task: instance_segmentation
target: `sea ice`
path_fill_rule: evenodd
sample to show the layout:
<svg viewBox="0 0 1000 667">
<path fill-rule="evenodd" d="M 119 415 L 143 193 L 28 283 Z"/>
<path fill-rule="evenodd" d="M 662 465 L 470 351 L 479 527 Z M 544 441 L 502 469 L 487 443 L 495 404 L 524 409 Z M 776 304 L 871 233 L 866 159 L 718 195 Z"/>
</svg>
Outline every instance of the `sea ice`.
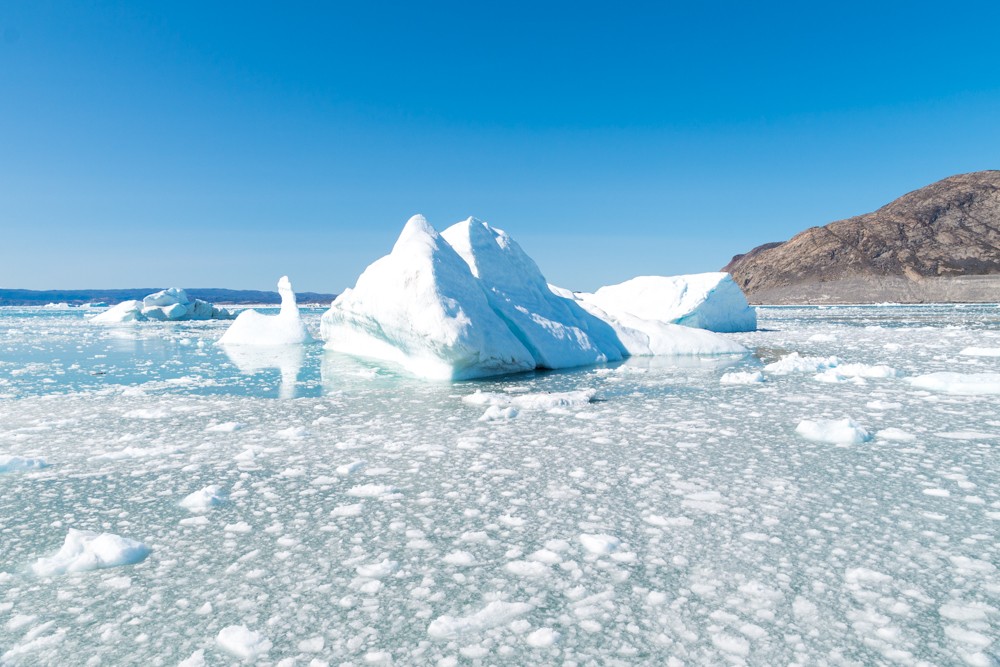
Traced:
<svg viewBox="0 0 1000 667">
<path fill-rule="evenodd" d="M 254 660 L 268 653 L 273 645 L 271 641 L 259 632 L 249 630 L 245 625 L 233 625 L 226 627 L 219 631 L 216 641 L 220 648 L 239 658 L 246 660 Z"/>
<path fill-rule="evenodd" d="M 983 395 L 1000 394 L 1000 373 L 965 374 L 954 372 L 936 372 L 905 379 L 913 386 L 917 388 L 962 395 Z"/>
<path fill-rule="evenodd" d="M 575 294 L 580 300 L 591 303 L 613 316 L 624 313 L 642 319 L 676 324 L 723 333 L 754 331 L 757 326 L 756 310 L 749 305 L 744 294 L 727 272 L 713 272 L 678 276 L 641 276 L 619 284 L 602 287 L 592 294 L 583 293 Z"/>
<path fill-rule="evenodd" d="M 221 505 L 226 501 L 226 495 L 223 489 L 220 485 L 211 485 L 187 495 L 187 496 L 180 501 L 180 506 L 194 513 L 203 513 Z"/>
<path fill-rule="evenodd" d="M 292 287 L 287 276 L 282 276 L 278 282 L 278 291 L 281 297 L 281 305 L 279 315 L 265 315 L 251 309 L 241 312 L 223 335 L 218 342 L 222 345 L 270 346 L 294 345 L 308 342 L 311 338 L 301 318 Z"/>
<path fill-rule="evenodd" d="M 86 571 L 138 563 L 144 560 L 150 553 L 150 548 L 140 542 L 108 533 L 98 533 L 70 528 L 61 549 L 54 556 L 40 558 L 31 566 L 34 573 L 40 576 L 52 576 L 66 573 Z"/>
<path fill-rule="evenodd" d="M 191 300 L 185 290 L 173 287 L 147 296 L 142 300 L 128 300 L 92 317 L 89 321 L 99 323 L 125 323 L 141 321 L 172 321 L 222 319 L 231 319 L 235 316 L 229 310 L 217 307 L 200 299 Z"/>
<path fill-rule="evenodd" d="M 821 442 L 835 444 L 859 444 L 873 439 L 870 433 L 852 419 L 847 418 L 840 420 L 802 420 L 794 430 L 806 439 Z"/>
<path fill-rule="evenodd" d="M 24 471 L 35 470 L 41 469 L 47 467 L 45 460 L 40 458 L 26 458 L 18 456 L 4 455 L 0 455 L 0 474 L 4 473 Z"/>
</svg>

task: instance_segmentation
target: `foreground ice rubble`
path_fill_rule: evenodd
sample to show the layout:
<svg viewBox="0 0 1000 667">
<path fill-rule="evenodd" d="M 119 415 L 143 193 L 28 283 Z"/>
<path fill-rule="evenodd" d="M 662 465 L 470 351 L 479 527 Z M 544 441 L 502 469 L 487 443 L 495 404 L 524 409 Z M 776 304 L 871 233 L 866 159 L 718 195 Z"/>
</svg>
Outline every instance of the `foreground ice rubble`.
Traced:
<svg viewBox="0 0 1000 667">
<path fill-rule="evenodd" d="M 323 317 L 321 333 L 328 349 L 397 362 L 414 375 L 440 379 L 466 379 L 519 372 L 536 368 L 556 369 L 610 362 L 637 355 L 738 354 L 746 352 L 741 345 L 711 332 L 683 327 L 622 310 L 610 312 L 596 305 L 565 296 L 550 288 L 537 266 L 505 232 L 471 218 L 438 234 L 421 215 L 410 218 L 391 253 L 369 266 L 353 287 L 340 295 Z"/>
<path fill-rule="evenodd" d="M 223 345 L 268 346 L 295 345 L 310 341 L 310 336 L 301 318 L 292 286 L 287 276 L 283 276 L 278 282 L 278 291 L 281 298 L 280 312 L 276 315 L 265 315 L 251 309 L 241 312 L 218 342 Z"/>
<path fill-rule="evenodd" d="M 90 318 L 91 322 L 108 324 L 150 321 L 176 321 L 222 319 L 231 319 L 235 316 L 229 310 L 217 307 L 200 299 L 191 300 L 186 291 L 179 288 L 173 287 L 148 295 L 141 300 L 130 300 L 122 302 Z"/>
<path fill-rule="evenodd" d="M 1000 308 L 761 308 L 761 330 L 731 335 L 759 357 L 634 357 L 612 366 L 513 376 L 467 384 L 430 383 L 389 373 L 358 374 L 372 365 L 316 346 L 294 345 L 300 376 L 293 398 L 278 401 L 279 367 L 243 374 L 216 341 L 229 322 L 125 330 L 90 326 L 79 312 L 0 311 L 0 455 L 47 462 L 48 466 L 0 474 L 0 665 L 204 664 L 589 665 L 729 665 L 992 665 L 997 652 L 1000 501 L 1000 395 L 959 393 L 916 386 L 908 380 L 946 371 L 971 376 L 1000 373 L 1000 357 L 961 354 L 963 349 L 1000 347 Z M 141 563 L 40 577 L 31 565 L 57 552 L 71 526 L 140 540 L 153 549 Z M 875 438 L 849 446 L 802 437 L 798 423 L 840 422 L 848 416 Z M 816 381 L 829 370 L 862 371 L 844 382 Z M 739 372 L 766 381 L 722 385 L 721 377 Z M 478 420 L 493 407 L 518 411 L 516 418 Z M 317 328 L 322 311 L 301 309 L 307 326 Z M 192 512 L 183 500 L 199 490 L 197 506 L 211 509 Z M 798 360 L 764 370 L 796 352 Z"/>
</svg>

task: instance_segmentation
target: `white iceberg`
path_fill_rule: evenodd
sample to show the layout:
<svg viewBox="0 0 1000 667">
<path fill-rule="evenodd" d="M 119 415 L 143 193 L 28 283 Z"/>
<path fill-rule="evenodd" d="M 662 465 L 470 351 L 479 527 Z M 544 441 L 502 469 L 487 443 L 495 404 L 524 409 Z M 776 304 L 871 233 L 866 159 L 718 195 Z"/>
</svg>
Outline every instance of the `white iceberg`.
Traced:
<svg viewBox="0 0 1000 667">
<path fill-rule="evenodd" d="M 757 325 L 756 310 L 749 305 L 743 292 L 727 272 L 706 273 L 676 276 L 640 276 L 616 285 L 602 287 L 592 294 L 578 292 L 574 297 L 591 304 L 614 316 L 625 314 L 645 320 L 675 324 L 722 333 L 754 331 Z"/>
<path fill-rule="evenodd" d="M 51 576 L 69 573 L 80 572 L 138 563 L 145 559 L 151 551 L 149 547 L 140 542 L 109 533 L 99 533 L 70 529 L 60 550 L 52 556 L 39 558 L 31 567 L 34 573 L 40 576 Z"/>
<path fill-rule="evenodd" d="M 321 334 L 327 349 L 396 362 L 415 375 L 439 379 L 464 379 L 531 370 L 536 364 L 531 354 L 492 310 L 485 295 L 465 262 L 422 216 L 416 215 L 408 221 L 390 254 L 371 264 L 360 276 L 355 287 L 344 291 L 322 317 Z"/>
<path fill-rule="evenodd" d="M 218 342 L 223 345 L 273 346 L 300 344 L 312 340 L 302 320 L 291 284 L 287 276 L 282 276 L 278 282 L 278 291 L 281 297 L 281 305 L 279 315 L 265 315 L 251 309 L 240 313 Z"/>
<path fill-rule="evenodd" d="M 141 300 L 130 300 L 122 302 L 91 318 L 91 322 L 113 324 L 143 321 L 177 321 L 223 319 L 232 319 L 235 315 L 227 309 L 220 308 L 200 299 L 190 299 L 186 291 L 179 288 L 173 287 L 148 295 Z"/>
<path fill-rule="evenodd" d="M 369 265 L 353 289 L 346 290 L 323 316 L 321 331 L 327 349 L 397 362 L 413 374 L 429 378 L 466 379 L 544 368 L 557 369 L 614 361 L 636 355 L 744 354 L 746 348 L 720 335 L 619 312 L 611 313 L 548 285 L 536 264 L 506 233 L 472 218 L 457 224 L 439 235 L 421 215 L 412 217 L 390 254 Z"/>
<path fill-rule="evenodd" d="M 622 360 L 625 352 L 611 326 L 586 311 L 573 301 L 557 295 L 550 290 L 544 277 L 535 263 L 508 234 L 472 217 L 445 230 L 441 235 L 467 263 L 473 275 L 477 278 L 490 306 L 534 357 L 535 367 L 553 369 Z"/>
</svg>

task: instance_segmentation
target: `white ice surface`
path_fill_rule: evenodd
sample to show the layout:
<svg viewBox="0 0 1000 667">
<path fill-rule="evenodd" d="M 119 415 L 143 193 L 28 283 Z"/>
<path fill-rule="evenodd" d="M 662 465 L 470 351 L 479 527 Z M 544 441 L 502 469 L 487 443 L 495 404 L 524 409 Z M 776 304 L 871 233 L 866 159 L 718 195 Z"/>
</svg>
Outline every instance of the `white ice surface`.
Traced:
<svg viewBox="0 0 1000 667">
<path fill-rule="evenodd" d="M 218 342 L 223 345 L 252 346 L 271 346 L 294 345 L 307 342 L 311 339 L 307 329 L 301 318 L 292 286 L 287 276 L 282 276 L 278 282 L 278 291 L 281 298 L 280 312 L 276 315 L 266 315 L 251 309 L 241 312 L 223 335 Z"/>
<path fill-rule="evenodd" d="M 190 299 L 186 291 L 179 288 L 173 287 L 148 295 L 141 300 L 130 300 L 122 302 L 92 317 L 91 322 L 107 324 L 116 324 L 147 321 L 180 321 L 222 319 L 231 319 L 235 316 L 229 310 L 217 307 L 200 299 Z"/>
<path fill-rule="evenodd" d="M 743 354 L 746 349 L 723 336 L 620 312 L 610 313 L 551 288 L 534 262 L 508 234 L 472 218 L 452 226 L 439 236 L 422 216 L 414 216 L 407 224 L 391 253 L 369 266 L 353 288 L 340 295 L 323 318 L 321 332 L 327 349 L 396 362 L 415 375 L 438 379 L 469 379 L 536 369 L 560 369 L 618 361 L 627 356 L 664 355 Z"/>
<path fill-rule="evenodd" d="M 574 301 L 554 294 L 536 264 L 508 234 L 473 217 L 447 228 L 441 235 L 466 262 L 483 291 L 490 306 L 531 353 L 537 367 L 555 369 L 587 365 L 622 359 L 624 351 L 612 327 L 589 313 Z"/>
<path fill-rule="evenodd" d="M 613 316 L 625 314 L 642 319 L 676 324 L 723 333 L 754 331 L 757 325 L 756 310 L 748 304 L 744 294 L 728 273 L 714 272 L 676 276 L 641 276 L 619 284 L 601 287 L 592 294 L 580 293 L 575 297 L 594 305 Z"/>
<path fill-rule="evenodd" d="M 531 370 L 536 364 L 531 354 L 492 310 L 484 293 L 465 262 L 422 216 L 414 216 L 408 221 L 390 254 L 371 264 L 359 278 L 355 287 L 340 294 L 322 319 L 322 336 L 328 349 L 395 362 L 416 375 L 436 379 L 462 379 Z"/>
<path fill-rule="evenodd" d="M 109 533 L 98 533 L 70 528 L 61 547 L 53 556 L 41 557 L 32 564 L 32 570 L 35 574 L 45 577 L 69 573 L 94 570 L 138 563 L 145 559 L 150 553 L 150 548 L 140 542 Z"/>
<path fill-rule="evenodd" d="M 214 344 L 229 323 L 206 321 L 159 327 L 91 327 L 80 310 L 0 309 L 0 455 L 47 461 L 49 466 L 0 475 L 0 665 L 78 664 L 311 664 L 510 664 L 991 665 L 1000 625 L 997 583 L 1000 554 L 1000 395 L 951 393 L 914 385 L 908 380 L 937 373 L 1000 374 L 1000 357 L 958 354 L 967 347 L 1000 348 L 1000 310 L 994 306 L 922 307 L 760 308 L 760 331 L 725 336 L 755 351 L 754 357 L 635 357 L 616 364 L 455 384 L 422 382 L 317 346 L 294 346 L 296 377 L 288 377 L 278 359 L 242 368 Z M 57 551 L 71 526 L 140 539 L 153 550 L 140 564 L 42 578 L 31 565 Z M 794 431 L 799 421 L 841 421 L 847 414 L 875 437 L 852 447 L 809 440 Z M 816 364 L 785 374 L 763 368 L 793 353 L 865 370 L 844 382 L 818 382 Z M 232 626 L 257 633 L 259 641 L 232 642 L 243 648 L 271 643 L 268 652 L 240 659 L 217 639 Z M 178 504 L 185 496 L 212 485 L 226 489 L 227 502 L 196 514 Z M 746 386 L 720 385 L 726 374 L 761 372 L 766 382 Z M 491 408 L 518 411 L 515 417 L 478 421 Z M 322 311 L 302 308 L 305 323 L 317 328 Z"/>
</svg>

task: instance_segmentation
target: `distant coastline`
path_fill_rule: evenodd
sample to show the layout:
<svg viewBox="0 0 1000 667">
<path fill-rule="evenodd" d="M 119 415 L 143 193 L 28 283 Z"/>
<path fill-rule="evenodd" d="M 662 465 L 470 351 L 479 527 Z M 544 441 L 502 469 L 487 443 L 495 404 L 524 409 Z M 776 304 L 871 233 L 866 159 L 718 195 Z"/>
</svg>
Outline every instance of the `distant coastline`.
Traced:
<svg viewBox="0 0 1000 667">
<path fill-rule="evenodd" d="M 160 287 L 144 288 L 73 290 L 36 290 L 0 288 L 0 306 L 43 306 L 50 303 L 64 303 L 75 306 L 99 303 L 110 305 L 133 299 L 141 299 L 164 288 Z M 267 304 L 280 304 L 281 299 L 277 291 L 237 290 L 218 288 L 192 288 L 186 290 L 191 297 L 222 305 Z M 310 292 L 295 293 L 298 302 L 303 305 L 328 305 L 338 295 Z"/>
</svg>

